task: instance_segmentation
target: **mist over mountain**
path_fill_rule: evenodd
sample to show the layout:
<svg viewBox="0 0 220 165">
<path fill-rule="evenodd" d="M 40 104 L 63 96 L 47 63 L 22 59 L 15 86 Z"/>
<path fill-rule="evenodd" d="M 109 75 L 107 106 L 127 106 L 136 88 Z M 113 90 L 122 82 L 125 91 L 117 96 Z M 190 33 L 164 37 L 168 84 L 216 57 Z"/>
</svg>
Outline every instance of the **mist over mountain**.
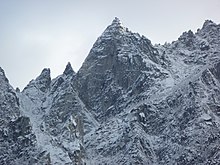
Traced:
<svg viewBox="0 0 220 165">
<path fill-rule="evenodd" d="M 166 164 L 189 165 L 195 164 L 202 165 L 218 165 L 220 161 L 220 38 L 220 25 L 208 20 L 204 22 L 203 26 L 194 33 L 190 30 L 182 33 L 178 40 L 162 45 L 153 45 L 150 40 L 140 34 L 131 32 L 128 28 L 124 27 L 119 19 L 115 18 L 96 41 L 78 72 L 74 72 L 69 62 L 63 73 L 52 80 L 49 68 L 44 68 L 38 77 L 30 81 L 23 91 L 13 89 L 6 76 L 4 70 L 0 67 L 0 164 L 5 165 L 43 165 L 72 165 L 125 164 L 162 165 Z"/>
</svg>

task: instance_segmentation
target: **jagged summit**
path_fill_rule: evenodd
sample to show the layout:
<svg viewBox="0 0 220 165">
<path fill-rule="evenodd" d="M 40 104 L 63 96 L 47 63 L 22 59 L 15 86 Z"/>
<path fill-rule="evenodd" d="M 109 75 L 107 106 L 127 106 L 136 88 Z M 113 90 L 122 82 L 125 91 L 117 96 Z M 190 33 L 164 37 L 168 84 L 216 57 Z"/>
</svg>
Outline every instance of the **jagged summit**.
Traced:
<svg viewBox="0 0 220 165">
<path fill-rule="evenodd" d="M 36 80 L 40 80 L 46 78 L 50 78 L 50 69 L 48 68 L 44 68 L 41 73 L 36 79 Z"/>
<path fill-rule="evenodd" d="M 127 30 L 128 32 L 128 29 L 124 27 L 122 23 L 119 18 L 115 17 L 111 24 L 106 28 L 101 36 L 102 37 L 107 37 L 121 35 L 125 33 Z"/>
<path fill-rule="evenodd" d="M 205 20 L 205 21 L 202 28 L 205 28 L 210 25 L 216 25 L 216 23 L 215 23 L 211 20 Z"/>
<path fill-rule="evenodd" d="M 34 80 L 30 81 L 28 85 L 25 87 L 23 91 L 27 91 L 27 89 L 29 89 L 31 87 L 35 88 L 36 87 L 42 91 L 42 92 L 46 92 L 47 90 L 48 89 L 49 89 L 51 83 L 51 79 L 50 70 L 49 68 L 44 68 L 39 76 Z"/>
<path fill-rule="evenodd" d="M 117 17 L 115 17 L 114 20 L 113 20 L 111 25 L 120 26 L 122 26 L 122 24 L 121 20 Z"/>
<path fill-rule="evenodd" d="M 63 73 L 65 75 L 70 75 L 75 74 L 75 73 L 72 67 L 70 62 L 67 63 L 69 64 L 67 64 L 65 69 Z"/>
<path fill-rule="evenodd" d="M 5 73 L 3 69 L 0 67 L 0 74 L 1 78 L 3 75 L 5 78 Z"/>
<path fill-rule="evenodd" d="M 0 67 L 0 84 L 5 84 L 5 82 L 8 83 L 9 82 L 7 78 L 6 77 L 4 70 Z"/>
<path fill-rule="evenodd" d="M 211 20 L 206 20 L 203 25 L 201 29 L 198 29 L 199 34 L 200 32 L 205 33 L 207 33 L 203 35 L 211 35 L 208 33 L 212 31 L 213 34 L 217 32 L 217 34 L 220 30 L 220 24 L 217 24 Z"/>
</svg>

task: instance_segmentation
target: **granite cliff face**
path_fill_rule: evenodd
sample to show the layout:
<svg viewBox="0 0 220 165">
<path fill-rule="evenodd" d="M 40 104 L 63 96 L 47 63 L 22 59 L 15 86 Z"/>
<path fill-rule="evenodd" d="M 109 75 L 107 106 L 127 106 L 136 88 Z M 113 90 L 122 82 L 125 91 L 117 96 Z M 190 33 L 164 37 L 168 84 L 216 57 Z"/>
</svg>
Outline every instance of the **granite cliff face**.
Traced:
<svg viewBox="0 0 220 165">
<path fill-rule="evenodd" d="M 168 164 L 188 165 L 195 164 L 218 164 L 220 160 L 220 47 L 220 26 L 210 21 L 205 21 L 204 26 L 195 33 L 191 31 L 185 32 L 175 41 L 169 44 L 161 45 L 153 45 L 146 37 L 133 33 L 123 26 L 119 19 L 115 18 L 98 39 L 93 46 L 79 71 L 75 74 L 69 62 L 63 74 L 52 80 L 49 69 L 44 69 L 40 75 L 29 83 L 22 92 L 16 91 L 10 86 L 3 70 L 0 70 L 0 95 L 1 99 L 0 123 L 0 160 L 1 164 L 20 164 L 24 162 L 28 164 L 92 164 L 153 164 L 157 165 Z"/>
</svg>

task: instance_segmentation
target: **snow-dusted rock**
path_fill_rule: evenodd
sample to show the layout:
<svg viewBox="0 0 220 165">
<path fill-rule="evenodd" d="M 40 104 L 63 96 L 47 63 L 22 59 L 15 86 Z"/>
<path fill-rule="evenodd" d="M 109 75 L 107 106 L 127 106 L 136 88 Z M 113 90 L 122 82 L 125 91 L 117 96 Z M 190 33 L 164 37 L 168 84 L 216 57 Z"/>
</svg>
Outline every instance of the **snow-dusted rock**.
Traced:
<svg viewBox="0 0 220 165">
<path fill-rule="evenodd" d="M 152 45 L 149 39 L 125 28 L 119 19 L 115 18 L 94 44 L 89 54 L 79 71 L 75 74 L 69 62 L 63 74 L 51 81 L 49 69 L 44 69 L 40 75 L 29 83 L 22 92 L 15 92 L 8 82 L 3 70 L 0 68 L 0 105 L 1 109 L 0 142 L 0 147 L 4 149 L 0 151 L 1 164 L 17 164 L 22 161 L 28 164 L 90 164 L 145 164 L 159 165 L 168 164 L 188 165 L 195 164 L 218 164 L 220 160 L 220 47 L 220 26 L 210 21 L 205 21 L 204 26 L 195 33 L 191 31 L 185 32 L 175 41 L 169 44 L 159 45 Z M 10 142 L 15 137 L 15 146 L 26 153 L 15 159 L 18 155 L 11 155 L 12 151 L 19 151 Z M 6 153 L 5 147 L 11 151 Z"/>
<path fill-rule="evenodd" d="M 35 136 L 32 131 L 30 120 L 28 117 L 23 116 L 19 108 L 20 104 L 19 99 L 14 89 L 10 85 L 8 80 L 6 77 L 4 72 L 2 68 L 0 68 L 0 164 L 3 165 L 14 164 L 16 165 L 21 163 L 26 164 L 33 164 L 36 158 L 34 152 L 36 149 L 35 144 L 36 140 Z"/>
</svg>

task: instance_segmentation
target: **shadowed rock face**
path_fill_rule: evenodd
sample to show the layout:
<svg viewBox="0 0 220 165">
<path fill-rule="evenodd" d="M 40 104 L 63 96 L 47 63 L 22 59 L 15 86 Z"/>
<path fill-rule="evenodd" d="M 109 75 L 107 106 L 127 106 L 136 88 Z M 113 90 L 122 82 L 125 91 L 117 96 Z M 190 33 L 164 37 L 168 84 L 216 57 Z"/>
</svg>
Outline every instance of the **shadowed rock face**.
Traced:
<svg viewBox="0 0 220 165">
<path fill-rule="evenodd" d="M 160 67 L 159 69 L 157 65 L 159 57 L 158 51 L 154 48 L 149 40 L 144 37 L 142 37 L 138 34 L 130 32 L 126 27 L 125 29 L 116 18 L 111 25 L 107 27 L 103 34 L 98 38 L 85 61 L 76 76 L 73 85 L 81 98 L 88 108 L 91 108 L 99 117 L 99 115 L 103 116 L 106 112 L 108 108 L 116 104 L 120 100 L 122 95 L 130 91 L 133 94 L 139 94 L 149 89 L 149 85 L 155 81 L 155 78 L 165 79 L 167 75 Z M 157 71 L 157 75 L 152 74 Z M 148 83 L 144 82 L 148 81 Z"/>
<path fill-rule="evenodd" d="M 79 71 L 75 74 L 69 62 L 61 76 L 51 80 L 49 69 L 44 69 L 38 77 L 30 82 L 22 92 L 16 92 L 10 86 L 3 70 L 0 67 L 0 123 L 0 164 L 63 164 L 67 165 L 74 164 L 151 164 L 156 165 L 171 164 L 186 165 L 197 164 L 204 165 L 208 164 L 217 165 L 220 161 L 220 66 L 220 26 L 210 21 L 206 21 L 202 28 L 195 33 L 191 31 L 185 32 L 175 41 L 170 44 L 160 45 L 152 45 L 150 40 L 136 33 L 133 33 L 123 26 L 119 19 L 115 18 L 94 44 L 89 54 Z"/>
<path fill-rule="evenodd" d="M 70 63 L 68 63 L 63 73 L 65 75 L 72 75 L 76 73 L 74 72 Z"/>
</svg>

